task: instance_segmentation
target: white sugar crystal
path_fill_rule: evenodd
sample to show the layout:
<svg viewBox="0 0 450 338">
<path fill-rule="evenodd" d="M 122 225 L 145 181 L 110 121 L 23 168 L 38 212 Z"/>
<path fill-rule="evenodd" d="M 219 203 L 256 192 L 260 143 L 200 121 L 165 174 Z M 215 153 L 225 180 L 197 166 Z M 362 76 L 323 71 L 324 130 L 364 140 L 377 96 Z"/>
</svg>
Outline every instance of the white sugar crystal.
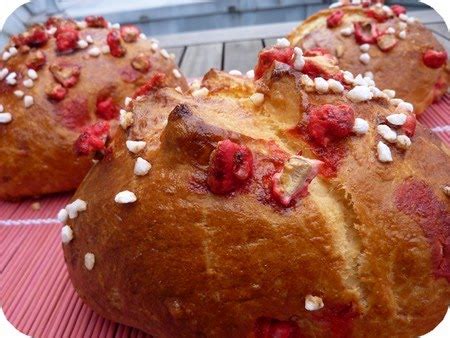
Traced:
<svg viewBox="0 0 450 338">
<path fill-rule="evenodd" d="M 353 34 L 354 32 L 354 30 L 353 26 L 348 26 L 348 27 L 341 29 L 340 34 L 346 37 L 347 37 Z"/>
<path fill-rule="evenodd" d="M 379 141 L 377 145 L 377 149 L 378 157 L 379 161 L 384 162 L 392 162 L 393 160 L 392 155 L 390 149 L 387 145 L 380 141 Z"/>
<path fill-rule="evenodd" d="M 101 48 L 100 47 L 102 53 L 105 54 L 106 54 L 110 53 L 110 49 L 109 45 L 102 45 Z"/>
<path fill-rule="evenodd" d="M 145 33 L 140 33 L 139 36 L 140 39 L 145 40 L 147 39 L 147 37 Z"/>
<path fill-rule="evenodd" d="M 363 135 L 367 133 L 369 128 L 369 125 L 367 121 L 361 118 L 356 118 L 354 124 L 353 128 L 353 132 L 359 135 Z"/>
<path fill-rule="evenodd" d="M 139 156 L 136 160 L 134 168 L 134 174 L 138 176 L 143 176 L 147 174 L 151 168 L 152 167 L 150 163 L 146 160 L 140 157 Z"/>
<path fill-rule="evenodd" d="M 133 192 L 126 190 L 118 193 L 115 197 L 115 202 L 121 204 L 126 204 L 135 202 L 137 199 L 136 195 Z"/>
<path fill-rule="evenodd" d="M 9 71 L 7 68 L 2 68 L 0 71 L 0 81 L 2 80 L 8 75 Z"/>
<path fill-rule="evenodd" d="M 254 70 L 252 69 L 246 72 L 246 77 L 251 78 L 249 79 L 254 79 Z"/>
<path fill-rule="evenodd" d="M 408 17 L 407 22 L 408 24 L 412 24 L 416 22 L 417 19 L 413 17 Z"/>
<path fill-rule="evenodd" d="M 307 295 L 305 298 L 305 309 L 308 311 L 316 311 L 324 307 L 324 305 L 323 301 L 321 297 L 317 297 L 312 295 Z"/>
<path fill-rule="evenodd" d="M 254 94 L 249 97 L 249 98 L 255 106 L 260 106 L 264 101 L 264 94 L 260 93 L 254 93 Z"/>
<path fill-rule="evenodd" d="M 384 124 L 381 124 L 377 126 L 377 131 L 379 135 L 380 135 L 386 140 L 391 143 L 395 143 L 397 138 L 397 133 L 388 126 Z"/>
<path fill-rule="evenodd" d="M 401 39 L 405 39 L 406 37 L 406 31 L 404 30 L 400 32 L 399 31 L 398 37 Z"/>
<path fill-rule="evenodd" d="M 395 34 L 396 30 L 395 32 L 395 28 L 391 27 L 389 27 L 386 31 L 387 34 Z"/>
<path fill-rule="evenodd" d="M 126 142 L 126 146 L 129 151 L 133 153 L 137 153 L 141 151 L 145 148 L 146 144 L 146 142 L 144 141 L 137 141 L 127 140 Z"/>
<path fill-rule="evenodd" d="M 368 85 L 366 81 L 361 74 L 358 74 L 353 80 L 353 84 L 356 85 L 362 86 L 366 86 Z"/>
<path fill-rule="evenodd" d="M 84 259 L 84 264 L 87 270 L 92 270 L 94 268 L 95 262 L 95 255 L 92 253 L 86 253 Z"/>
<path fill-rule="evenodd" d="M 277 48 L 283 48 L 290 47 L 290 43 L 288 39 L 284 38 L 280 38 L 278 39 L 277 40 L 275 46 Z"/>
<path fill-rule="evenodd" d="M 314 79 L 314 82 L 316 90 L 320 93 L 327 93 L 329 89 L 329 85 L 327 81 L 323 78 L 322 77 L 318 77 Z"/>
<path fill-rule="evenodd" d="M 167 59 L 171 58 L 170 57 L 169 53 L 166 51 L 168 50 L 162 49 L 160 52 L 163 57 Z"/>
<path fill-rule="evenodd" d="M 394 90 L 388 89 L 383 90 L 383 92 L 391 99 L 395 98 L 396 92 Z"/>
<path fill-rule="evenodd" d="M 370 71 L 368 71 L 364 73 L 364 78 L 366 78 L 366 77 L 372 80 L 374 79 L 374 74 Z"/>
<path fill-rule="evenodd" d="M 86 41 L 90 44 L 94 43 L 94 41 L 91 35 L 87 35 L 86 37 Z"/>
<path fill-rule="evenodd" d="M 394 98 L 390 100 L 390 103 L 394 105 L 394 106 L 398 106 L 400 103 L 405 102 L 401 99 L 397 98 Z"/>
<path fill-rule="evenodd" d="M 446 196 L 450 196 L 450 186 L 447 185 L 447 186 L 442 187 L 442 189 L 444 193 Z"/>
<path fill-rule="evenodd" d="M 351 101 L 356 102 L 361 102 L 366 101 L 372 99 L 373 95 L 369 88 L 366 86 L 355 86 L 355 87 L 346 93 L 346 95 Z"/>
<path fill-rule="evenodd" d="M 134 122 L 134 120 L 132 112 L 129 112 L 123 109 L 120 109 L 119 116 L 119 122 L 122 128 L 125 129 L 129 128 Z"/>
<path fill-rule="evenodd" d="M 337 93 L 342 93 L 344 90 L 344 86 L 338 81 L 333 79 L 330 79 L 326 82 L 328 82 L 329 88 L 332 92 Z"/>
<path fill-rule="evenodd" d="M 69 218 L 72 219 L 76 218 L 77 217 L 79 212 L 84 211 L 87 209 L 87 203 L 84 201 L 80 199 L 76 199 L 75 201 L 67 205 L 66 208 L 65 208 L 68 213 Z"/>
<path fill-rule="evenodd" d="M 68 217 L 68 213 L 66 209 L 64 208 L 60 210 L 59 211 L 57 215 L 57 220 L 58 218 L 59 222 L 64 223 L 67 221 Z"/>
<path fill-rule="evenodd" d="M 411 145 L 411 141 L 409 137 L 405 135 L 399 135 L 397 138 L 396 143 L 399 148 L 404 149 L 408 149 Z"/>
<path fill-rule="evenodd" d="M 77 27 L 81 30 L 87 28 L 87 22 L 84 20 L 80 21 L 76 21 L 76 23 Z"/>
<path fill-rule="evenodd" d="M 33 69 L 28 69 L 27 74 L 30 79 L 35 80 L 39 77 L 38 76 L 37 72 Z"/>
<path fill-rule="evenodd" d="M 173 75 L 177 78 L 181 78 L 182 76 L 179 70 L 177 69 L 173 69 L 172 71 Z M 240 73 L 239 75 L 241 75 Z M 231 72 L 230 73 L 231 75 Z"/>
<path fill-rule="evenodd" d="M 406 14 L 402 13 L 398 16 L 399 18 L 399 19 L 403 21 L 407 21 L 408 20 L 408 16 Z"/>
<path fill-rule="evenodd" d="M 32 79 L 27 79 L 23 81 L 23 85 L 27 88 L 30 88 L 34 86 L 34 83 Z"/>
<path fill-rule="evenodd" d="M 370 48 L 370 45 L 366 43 L 367 44 L 364 44 L 360 45 L 360 50 L 363 52 L 368 52 Z"/>
<path fill-rule="evenodd" d="M 77 41 L 77 47 L 81 49 L 84 49 L 88 47 L 88 42 L 85 40 L 81 39 Z"/>
<path fill-rule="evenodd" d="M 348 84 L 352 84 L 354 80 L 354 77 L 352 73 L 348 71 L 344 71 L 343 73 L 344 81 Z"/>
<path fill-rule="evenodd" d="M 396 126 L 400 126 L 404 124 L 405 123 L 407 118 L 406 114 L 402 113 L 393 113 L 395 114 L 388 115 L 386 118 L 389 123 Z"/>
<path fill-rule="evenodd" d="M 73 236 L 73 232 L 70 226 L 66 225 L 61 229 L 61 239 L 63 244 L 68 244 L 71 240 L 72 242 Z"/>
<path fill-rule="evenodd" d="M 238 70 L 234 69 L 232 70 L 230 70 L 229 73 L 231 75 L 237 76 L 241 76 L 242 74 L 242 72 Z"/>
<path fill-rule="evenodd" d="M 397 111 L 405 111 L 411 113 L 413 112 L 414 108 L 412 104 L 408 102 L 402 101 L 397 106 Z"/>
<path fill-rule="evenodd" d="M 124 101 L 125 106 L 127 106 L 132 102 L 132 98 L 128 97 L 126 97 Z"/>
<path fill-rule="evenodd" d="M 359 59 L 363 64 L 367 64 L 370 62 L 370 58 L 371 59 L 369 54 L 367 53 L 362 53 L 359 58 Z"/>
<path fill-rule="evenodd" d="M 23 99 L 24 104 L 25 108 L 27 108 L 31 107 L 34 103 L 34 98 L 32 96 L 26 95 L 25 95 Z"/>
<path fill-rule="evenodd" d="M 202 88 L 195 90 L 192 92 L 192 96 L 195 97 L 204 97 L 208 96 L 209 92 L 209 91 L 206 87 L 202 87 Z"/>
<path fill-rule="evenodd" d="M 9 73 L 6 77 L 6 83 L 9 85 L 16 85 L 17 81 L 16 79 L 17 75 L 15 72 L 13 72 Z"/>
<path fill-rule="evenodd" d="M 12 121 L 12 117 L 11 113 L 7 112 L 2 112 L 4 113 L 0 113 L 0 124 L 6 124 L 11 122 Z"/>
<path fill-rule="evenodd" d="M 2 56 L 2 60 L 5 61 L 7 61 L 11 56 L 11 55 L 8 51 L 4 51 L 6 52 L 3 52 Z"/>
<path fill-rule="evenodd" d="M 303 68 L 305 64 L 305 61 L 303 56 L 303 52 L 301 48 L 297 47 L 295 47 L 294 50 L 295 57 L 294 61 L 294 65 L 293 65 L 295 69 L 301 71 Z"/>
<path fill-rule="evenodd" d="M 20 90 L 17 90 L 13 92 L 16 97 L 21 98 L 24 96 L 24 92 Z"/>
<path fill-rule="evenodd" d="M 49 35 L 54 35 L 56 33 L 57 29 L 56 27 L 52 26 L 48 29 L 46 29 L 46 33 Z"/>
<path fill-rule="evenodd" d="M 10 47 L 8 51 L 9 51 L 10 55 L 13 56 L 17 54 L 18 52 L 18 50 L 14 47 Z"/>
<path fill-rule="evenodd" d="M 88 50 L 88 54 L 93 57 L 97 57 L 101 54 L 101 50 L 97 47 L 93 47 Z"/>
</svg>

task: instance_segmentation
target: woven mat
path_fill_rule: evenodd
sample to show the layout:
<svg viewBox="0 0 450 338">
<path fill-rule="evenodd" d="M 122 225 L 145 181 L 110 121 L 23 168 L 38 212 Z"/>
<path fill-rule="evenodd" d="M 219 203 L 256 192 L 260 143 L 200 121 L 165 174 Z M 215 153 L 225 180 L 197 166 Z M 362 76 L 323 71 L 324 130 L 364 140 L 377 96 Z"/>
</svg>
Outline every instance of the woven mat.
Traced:
<svg viewBox="0 0 450 338">
<path fill-rule="evenodd" d="M 55 218 L 56 212 L 67 203 L 71 195 L 65 194 L 39 199 L 40 209 L 36 210 L 32 207 L 36 200 L 29 200 L 18 203 L 0 202 L 0 301 L 7 318 L 17 328 L 23 332 L 36 338 L 45 337 L 102 337 L 150 337 L 140 331 L 102 318 L 89 309 L 78 297 L 69 280 L 63 257 L 60 240 L 60 225 Z M 418 119 L 431 129 L 448 144 L 450 144 L 450 96 L 448 93 L 440 102 L 433 105 Z"/>
</svg>

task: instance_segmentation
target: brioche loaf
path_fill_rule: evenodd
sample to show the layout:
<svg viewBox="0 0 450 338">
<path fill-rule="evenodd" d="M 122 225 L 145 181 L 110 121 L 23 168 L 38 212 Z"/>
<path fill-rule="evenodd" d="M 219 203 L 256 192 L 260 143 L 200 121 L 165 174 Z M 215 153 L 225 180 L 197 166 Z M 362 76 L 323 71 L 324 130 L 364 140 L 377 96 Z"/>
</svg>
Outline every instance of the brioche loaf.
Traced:
<svg viewBox="0 0 450 338">
<path fill-rule="evenodd" d="M 356 84 L 345 79 L 334 58 L 328 55 L 303 56 L 299 49 L 278 47 L 262 50 L 255 71 L 255 80 L 212 70 L 204 76 L 201 88 L 184 95 L 171 88 L 157 88 L 130 103 L 134 122 L 127 131 L 118 131 L 110 145 L 112 156 L 97 163 L 88 174 L 68 206 L 60 211 L 64 254 L 71 280 L 82 299 L 102 316 L 140 329 L 157 337 L 415 337 L 433 329 L 445 315 L 450 299 L 450 191 L 449 149 L 417 121 L 409 103 L 400 103 L 371 84 Z"/>
<path fill-rule="evenodd" d="M 393 89 L 399 97 L 414 104 L 416 114 L 420 114 L 433 102 L 438 100 L 446 91 L 448 87 L 448 80 L 447 53 L 441 44 L 436 40 L 431 31 L 415 18 L 407 15 L 404 7 L 396 5 L 390 7 L 379 4 L 368 6 L 343 6 L 319 11 L 305 20 L 288 35 L 288 39 L 292 44 L 312 53 L 316 50 L 325 49 L 338 58 L 340 67 L 351 72 L 356 75 L 368 76 L 374 79 L 380 89 Z"/>
<path fill-rule="evenodd" d="M 119 115 L 126 121 L 126 114 L 120 110 L 125 98 L 133 96 L 134 91 L 156 79 L 167 85 L 187 89 L 187 84 L 167 51 L 159 49 L 156 41 L 148 39 L 135 26 L 127 25 L 121 27 L 108 23 L 104 18 L 91 16 L 79 21 L 51 18 L 43 25 L 34 25 L 22 34 L 12 37 L 1 56 L 0 73 L 0 199 L 15 199 L 23 197 L 72 190 L 76 188 L 92 164 L 93 154 L 102 155 L 105 143 L 117 127 Z"/>
</svg>

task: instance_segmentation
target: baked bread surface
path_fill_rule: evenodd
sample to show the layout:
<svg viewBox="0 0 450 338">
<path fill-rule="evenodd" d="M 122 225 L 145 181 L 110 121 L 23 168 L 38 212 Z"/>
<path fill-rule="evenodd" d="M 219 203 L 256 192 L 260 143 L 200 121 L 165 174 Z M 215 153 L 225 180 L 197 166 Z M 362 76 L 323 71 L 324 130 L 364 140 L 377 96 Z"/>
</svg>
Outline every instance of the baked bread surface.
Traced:
<svg viewBox="0 0 450 338">
<path fill-rule="evenodd" d="M 206 96 L 184 95 L 170 88 L 158 89 L 132 102 L 135 123 L 126 131 L 119 131 L 111 144 L 113 156 L 96 163 L 72 198 L 86 201 L 87 209 L 66 222 L 73 231 L 73 239 L 63 246 L 70 278 L 81 298 L 96 311 L 107 318 L 136 327 L 157 337 L 415 337 L 433 329 L 444 318 L 450 299 L 449 257 L 435 251 L 433 247 L 449 249 L 450 203 L 441 188 L 450 182 L 449 149 L 419 123 L 409 150 L 403 151 L 392 147 L 394 162 L 381 164 L 376 157 L 376 144 L 380 139 L 375 127 L 396 108 L 383 98 L 355 104 L 342 94 L 321 94 L 307 89 L 300 83 L 300 73 L 287 65 L 275 62 L 257 82 L 211 69 L 201 84 L 210 91 Z M 296 132 L 313 107 L 320 107 L 326 104 L 348 104 L 354 109 L 355 115 L 368 121 L 370 128 L 364 136 L 353 135 L 338 142 L 345 150 L 334 175 L 316 175 L 307 188 L 308 192 L 285 206 L 274 200 L 270 192 L 271 179 L 289 157 L 299 154 L 308 158 L 317 158 L 312 145 Z M 224 139 L 248 148 L 253 155 L 253 174 L 242 186 L 227 194 L 213 193 L 208 183 L 211 162 Z M 145 176 L 137 176 L 132 172 L 138 156 L 150 162 L 152 167 Z M 135 203 L 121 204 L 115 202 L 116 194 L 127 189 L 137 196 Z M 137 154 L 130 153 L 124 143 L 128 140 L 144 140 L 147 146 Z M 314 311 L 305 310 L 305 297 L 320 297 L 324 306 Z M 264 94 L 264 103 L 257 105 L 248 97 L 257 92 Z M 95 255 L 95 264 L 88 269 L 85 264 L 86 252 Z"/>
<path fill-rule="evenodd" d="M 12 114 L 12 120 L 8 123 L 0 123 L 0 199 L 16 199 L 28 196 L 34 196 L 76 189 L 92 164 L 92 156 L 78 156 L 74 150 L 74 143 L 81 133 L 88 127 L 99 121 L 108 121 L 111 135 L 118 126 L 119 108 L 124 105 L 124 98 L 133 96 L 133 92 L 158 73 L 165 73 L 165 83 L 174 87 L 179 86 L 186 90 L 187 84 L 184 77 L 176 78 L 172 70 L 177 68 L 169 54 L 159 49 L 156 42 L 139 36 L 135 41 L 125 42 L 121 37 L 121 45 L 126 51 L 124 56 L 116 57 L 102 51 L 108 47 L 107 36 L 113 30 L 120 32 L 117 28 L 95 27 L 77 27 L 74 21 L 54 19 L 47 27 L 37 25 L 30 28 L 26 35 L 34 29 L 50 31 L 62 25 L 74 25 L 79 37 L 88 46 L 83 48 L 77 47 L 72 51 L 62 52 L 57 51 L 55 34 L 48 33 L 48 40 L 44 45 L 30 48 L 25 44 L 19 47 L 13 38 L 4 51 L 15 45 L 18 52 L 6 61 L 0 61 L 0 70 L 7 68 L 10 74 L 16 72 L 17 85 L 8 85 L 5 78 L 0 83 L 0 102 L 4 111 Z M 23 81 L 30 80 L 28 72 L 32 58 L 36 58 L 37 53 L 44 53 L 45 59 L 42 66 L 36 70 L 37 76 L 31 88 L 24 86 Z M 78 70 L 79 75 L 75 77 L 73 86 L 67 85 L 63 88 L 54 76 L 55 66 L 60 66 L 65 73 Z M 112 116 L 98 116 L 96 104 L 100 98 L 111 98 L 115 111 Z M 51 99 L 46 93 L 57 85 L 67 92 L 62 100 Z M 138 57 L 147 61 L 150 67 L 147 71 L 134 68 L 131 63 Z M 25 96 L 32 96 L 34 103 L 26 109 L 23 97 L 16 97 L 14 91 L 22 91 Z M 93 56 L 89 54 L 93 48 L 98 48 L 101 55 Z M 92 37 L 92 43 L 87 42 Z"/>
<path fill-rule="evenodd" d="M 322 10 L 309 17 L 293 30 L 287 37 L 293 45 L 299 46 L 304 50 L 316 48 L 325 48 L 338 58 L 340 68 L 350 71 L 356 75 L 372 72 L 375 81 L 380 89 L 391 89 L 396 91 L 398 97 L 414 104 L 416 114 L 420 114 L 432 103 L 438 100 L 447 91 L 449 73 L 447 63 L 438 68 L 431 68 L 426 66 L 423 61 L 424 53 L 429 50 L 440 52 L 445 52 L 444 48 L 433 35 L 431 31 L 416 19 L 412 22 L 407 22 L 394 15 L 389 16 L 383 23 L 367 15 L 367 10 L 382 10 L 375 5 L 368 8 L 364 8 L 360 6 L 346 6 Z M 381 32 L 385 32 L 391 27 L 396 33 L 384 35 L 396 40 L 396 45 L 389 50 L 383 51 L 376 44 L 370 44 L 367 53 L 370 57 L 370 61 L 366 64 L 359 59 L 364 52 L 360 49 L 361 44 L 356 43 L 354 32 L 344 37 L 342 30 L 352 28 L 355 23 L 370 24 Z M 327 19 L 338 11 L 342 11 L 344 15 L 338 25 L 334 27 L 327 27 Z M 406 36 L 402 39 L 399 35 L 402 30 Z"/>
</svg>

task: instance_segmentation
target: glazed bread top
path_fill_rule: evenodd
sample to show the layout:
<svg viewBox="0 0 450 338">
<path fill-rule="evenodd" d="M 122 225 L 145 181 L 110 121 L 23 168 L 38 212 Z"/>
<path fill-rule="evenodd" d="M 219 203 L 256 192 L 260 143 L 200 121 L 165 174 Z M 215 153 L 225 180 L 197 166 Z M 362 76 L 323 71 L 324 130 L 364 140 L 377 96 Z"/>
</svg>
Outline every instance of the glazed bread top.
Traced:
<svg viewBox="0 0 450 338">
<path fill-rule="evenodd" d="M 79 156 L 88 153 L 87 149 L 74 149 L 74 143 L 79 136 L 98 121 L 103 121 L 101 139 L 94 149 L 101 150 L 109 128 L 114 131 L 125 99 L 156 76 L 167 85 L 187 89 L 187 84 L 167 51 L 159 49 L 157 41 L 146 38 L 137 27 L 112 25 L 101 17 L 88 17 L 81 22 L 51 18 L 43 25 L 34 25 L 23 34 L 13 37 L 1 55 L 0 72 L 0 200 L 76 189 L 91 165 L 92 156 Z"/>
<path fill-rule="evenodd" d="M 157 337 L 416 337 L 434 328 L 444 316 L 450 299 L 450 252 L 449 150 L 415 119 L 411 106 L 380 91 L 372 84 L 357 84 L 346 80 L 330 55 L 303 56 L 299 49 L 278 47 L 261 51 L 256 71 L 257 81 L 212 70 L 204 78 L 200 88 L 184 95 L 171 88 L 156 89 L 130 103 L 134 121 L 128 130 L 118 132 L 110 145 L 112 155 L 94 166 L 67 207 L 61 211 L 63 250 L 71 279 L 82 299 L 103 316 L 141 329 Z M 320 68 L 322 76 L 313 75 Z"/>
<path fill-rule="evenodd" d="M 428 29 L 415 18 L 407 15 L 404 7 L 397 5 L 389 7 L 378 4 L 369 7 L 355 6 L 345 6 L 323 10 L 309 17 L 291 32 L 287 37 L 294 46 L 298 46 L 306 50 L 318 48 L 324 48 L 337 57 L 341 68 L 363 76 L 368 72 L 372 73 L 376 82 L 380 89 L 394 89 L 398 96 L 414 104 L 416 114 L 420 114 L 434 101 L 439 99 L 447 90 L 448 84 L 447 54 L 442 46 Z"/>
</svg>

